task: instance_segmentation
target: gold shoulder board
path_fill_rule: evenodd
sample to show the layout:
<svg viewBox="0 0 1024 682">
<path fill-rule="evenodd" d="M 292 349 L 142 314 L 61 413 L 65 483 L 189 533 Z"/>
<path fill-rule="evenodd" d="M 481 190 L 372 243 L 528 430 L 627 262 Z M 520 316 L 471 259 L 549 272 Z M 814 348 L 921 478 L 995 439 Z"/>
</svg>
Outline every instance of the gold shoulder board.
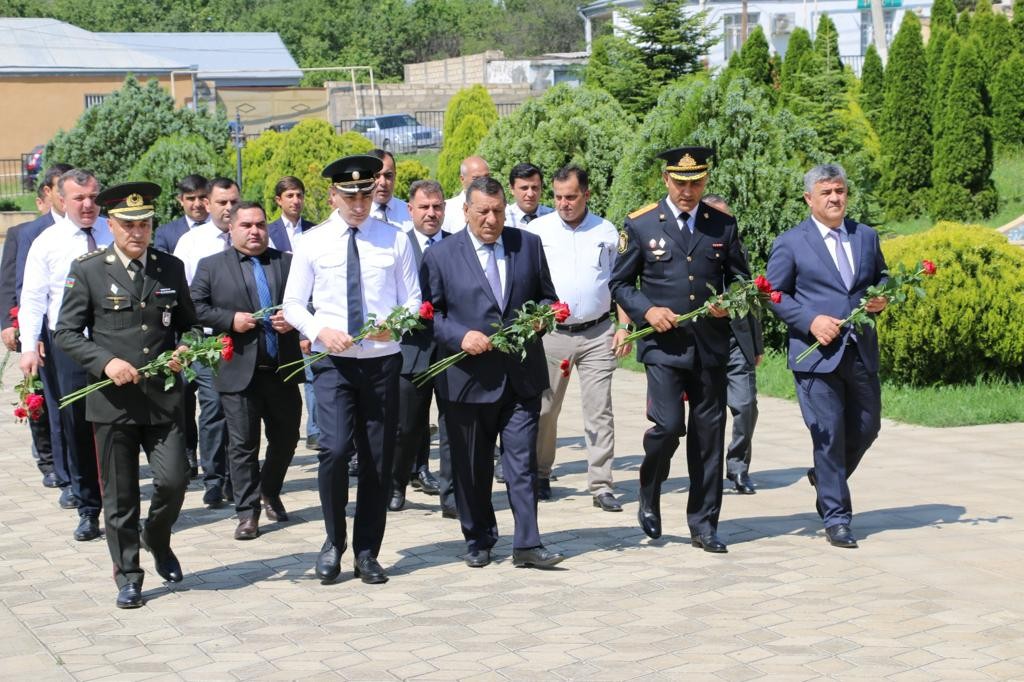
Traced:
<svg viewBox="0 0 1024 682">
<path fill-rule="evenodd" d="M 628 214 L 628 218 L 634 219 L 640 216 L 649 212 L 658 206 L 658 202 L 655 202 L 638 209 L 633 212 Z"/>
</svg>

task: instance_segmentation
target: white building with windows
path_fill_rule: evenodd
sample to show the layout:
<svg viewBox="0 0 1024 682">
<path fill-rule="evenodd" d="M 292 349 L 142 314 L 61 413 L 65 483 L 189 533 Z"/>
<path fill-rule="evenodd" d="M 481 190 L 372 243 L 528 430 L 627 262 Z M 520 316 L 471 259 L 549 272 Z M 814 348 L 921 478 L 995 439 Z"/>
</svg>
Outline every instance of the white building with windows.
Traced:
<svg viewBox="0 0 1024 682">
<path fill-rule="evenodd" d="M 859 74 L 864 54 L 873 40 L 870 0 L 746 0 L 748 35 L 759 24 L 774 52 L 784 55 L 793 30 L 798 27 L 806 29 L 814 38 L 821 15 L 828 14 L 838 29 L 840 57 Z M 741 32 L 743 0 L 700 0 L 689 3 L 694 12 L 707 10 L 709 23 L 717 30 L 721 39 L 706 56 L 708 65 L 711 70 L 725 65 L 732 53 L 740 48 L 743 41 Z M 599 25 L 609 22 L 617 32 L 629 25 L 622 10 L 639 10 L 643 4 L 641 0 L 599 0 L 579 9 L 584 20 L 588 52 Z M 887 42 L 891 43 L 905 12 L 912 11 L 922 16 L 929 16 L 932 0 L 883 0 L 883 12 Z"/>
</svg>

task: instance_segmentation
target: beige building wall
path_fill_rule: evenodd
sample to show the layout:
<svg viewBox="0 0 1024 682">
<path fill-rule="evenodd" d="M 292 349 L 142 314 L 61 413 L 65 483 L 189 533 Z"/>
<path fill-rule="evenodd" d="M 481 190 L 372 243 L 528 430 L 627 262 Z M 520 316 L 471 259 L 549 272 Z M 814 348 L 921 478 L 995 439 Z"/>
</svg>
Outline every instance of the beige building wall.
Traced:
<svg viewBox="0 0 1024 682">
<path fill-rule="evenodd" d="M 235 120 L 237 112 L 240 116 L 246 134 L 258 133 L 272 125 L 309 118 L 318 118 L 327 120 L 328 102 L 325 88 L 228 88 L 222 87 L 216 89 L 216 99 L 218 107 L 222 107 L 230 120 Z"/>
<path fill-rule="evenodd" d="M 505 60 L 504 53 L 498 50 L 465 56 L 404 65 L 404 80 L 406 84 L 428 85 L 445 84 L 466 86 L 478 83 L 484 84 L 487 80 L 487 64 L 491 61 Z"/>
<path fill-rule="evenodd" d="M 76 76 L 18 77 L 6 76 L 0 79 L 0 136 L 0 159 L 20 159 L 22 154 L 30 151 L 35 145 L 46 144 L 58 130 L 72 128 L 85 109 L 86 95 L 107 95 L 119 89 L 124 81 L 124 74 L 106 76 Z M 191 95 L 191 83 L 178 76 L 176 86 L 176 99 L 179 106 L 185 104 L 185 98 Z M 170 91 L 170 76 L 162 76 L 157 79 Z M 148 81 L 151 77 L 139 75 L 139 80 Z"/>
</svg>

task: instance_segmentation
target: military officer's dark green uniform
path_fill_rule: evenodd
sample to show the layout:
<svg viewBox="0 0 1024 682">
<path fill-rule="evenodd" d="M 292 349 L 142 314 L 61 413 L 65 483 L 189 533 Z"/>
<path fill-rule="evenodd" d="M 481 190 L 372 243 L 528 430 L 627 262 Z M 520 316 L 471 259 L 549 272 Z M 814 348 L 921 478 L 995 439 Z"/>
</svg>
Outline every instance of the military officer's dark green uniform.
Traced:
<svg viewBox="0 0 1024 682">
<path fill-rule="evenodd" d="M 89 372 L 92 383 L 108 378 L 104 371 L 112 360 L 121 359 L 137 369 L 175 347 L 176 335 L 190 330 L 199 331 L 181 260 L 150 247 L 132 261 L 119 246 L 119 235 L 130 234 L 121 224 L 134 224 L 134 248 L 143 249 L 152 235 L 153 201 L 161 189 L 153 183 L 132 183 L 103 190 L 96 201 L 107 210 L 115 243 L 82 256 L 71 265 L 54 340 Z M 107 541 L 114 564 L 114 576 L 119 588 L 118 607 L 140 606 L 143 574 L 139 561 L 140 528 L 139 451 L 146 451 L 153 474 L 153 494 L 142 540 L 154 555 L 158 573 L 171 582 L 181 580 L 181 569 L 170 547 L 170 534 L 181 508 L 189 475 L 181 426 L 182 382 L 179 377 L 171 389 L 165 391 L 163 375 L 117 386 L 109 386 L 86 396 L 86 417 L 94 426 L 102 485 Z M 149 221 L 148 236 L 144 236 L 145 226 L 131 221 Z"/>
<path fill-rule="evenodd" d="M 651 538 L 661 535 L 660 486 L 669 474 L 670 461 L 682 435 L 687 434 L 687 459 L 690 481 L 687 519 L 694 542 L 711 551 L 725 551 L 725 545 L 715 538 L 721 504 L 726 396 L 726 371 L 731 337 L 729 318 L 706 317 L 647 337 L 637 343 L 637 359 L 645 364 L 648 383 L 648 419 L 655 424 L 644 435 L 645 456 L 640 471 L 640 525 Z M 670 195 L 628 215 L 621 235 L 618 256 L 609 284 L 614 298 L 636 324 L 646 327 L 645 314 L 653 307 L 666 307 L 679 316 L 699 308 L 713 295 L 709 285 L 719 292 L 738 276 L 750 277 L 734 219 L 700 202 L 686 213 L 674 202 L 671 193 L 684 183 L 698 183 L 695 198 L 703 192 L 702 179 L 707 176 L 712 150 L 700 146 L 671 150 L 659 156 L 669 161 L 664 174 Z M 687 395 L 692 410 L 687 429 L 683 395 Z"/>
</svg>

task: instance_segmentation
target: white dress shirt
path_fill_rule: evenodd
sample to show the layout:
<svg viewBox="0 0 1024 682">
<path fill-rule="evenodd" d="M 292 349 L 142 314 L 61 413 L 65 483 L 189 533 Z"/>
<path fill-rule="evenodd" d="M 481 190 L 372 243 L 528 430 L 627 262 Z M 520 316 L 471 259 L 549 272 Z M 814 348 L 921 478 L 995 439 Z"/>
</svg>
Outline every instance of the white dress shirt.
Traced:
<svg viewBox="0 0 1024 682">
<path fill-rule="evenodd" d="M 819 231 L 824 241 L 826 248 L 833 262 L 839 271 L 839 265 L 835 251 L 835 243 L 832 238 L 827 236 L 834 231 L 838 232 L 843 249 L 847 256 L 848 261 L 850 265 L 851 274 L 856 275 L 856 268 L 849 236 L 845 227 L 845 223 L 835 230 L 832 229 L 820 222 L 812 215 L 812 219 Z"/>
<path fill-rule="evenodd" d="M 505 216 L 505 225 L 520 228 L 525 228 L 529 223 L 524 220 L 525 212 L 519 207 L 518 203 L 514 202 L 506 207 Z M 538 204 L 535 220 L 554 211 L 552 208 L 544 205 Z"/>
<path fill-rule="evenodd" d="M 336 210 L 327 221 L 305 234 L 295 249 L 283 299 L 285 319 L 306 338 L 312 340 L 312 350 L 317 353 L 327 349 L 317 336 L 325 328 L 343 331 L 348 330 L 347 309 L 347 258 L 350 235 L 348 226 Z M 356 234 L 359 257 L 365 320 L 371 312 L 382 322 L 397 305 L 417 313 L 422 299 L 415 261 L 408 238 L 396 227 L 371 217 L 366 219 Z M 400 352 L 399 342 L 365 340 L 341 353 L 339 357 L 372 358 Z M 314 313 L 310 313 L 307 307 L 311 296 Z"/>
<path fill-rule="evenodd" d="M 502 237 L 500 235 L 495 243 L 493 251 L 497 266 L 502 292 L 506 291 L 506 263 L 505 254 Z M 468 233 L 482 269 L 486 273 L 486 267 L 490 252 L 480 240 L 470 231 Z"/>
<path fill-rule="evenodd" d="M 686 229 L 688 233 L 692 234 L 695 229 L 696 214 L 699 209 L 699 205 L 689 212 L 685 225 L 681 219 L 682 210 L 675 203 L 668 199 L 667 203 L 675 218 L 677 227 L 681 230 Z"/>
<path fill-rule="evenodd" d="M 435 235 L 429 236 L 422 233 L 414 228 L 406 231 L 416 239 L 422 254 L 428 247 L 428 241 L 430 246 L 432 246 L 440 242 L 443 237 L 442 232 L 438 231 Z"/>
<path fill-rule="evenodd" d="M 386 214 L 382 213 L 380 205 L 374 203 L 370 215 L 375 218 L 391 224 L 399 228 L 403 231 L 407 231 L 413 228 L 413 222 L 409 212 L 407 202 L 402 201 L 393 196 L 387 203 L 387 209 Z"/>
<path fill-rule="evenodd" d="M 212 221 L 200 225 L 184 234 L 179 240 L 175 248 L 173 255 L 183 262 L 188 284 L 191 285 L 197 269 L 199 261 L 205 257 L 219 253 L 231 247 L 230 233 L 221 231 Z"/>
<path fill-rule="evenodd" d="M 564 324 L 578 324 L 596 320 L 611 310 L 611 296 L 608 284 L 617 253 L 618 232 L 610 222 L 588 211 L 580 224 L 574 229 L 565 223 L 557 213 L 552 213 L 534 220 L 521 228 L 538 236 L 541 240 L 554 286 L 559 299 L 568 304 L 571 314 Z"/>
<path fill-rule="evenodd" d="M 465 190 L 445 201 L 445 215 L 442 229 L 450 233 L 454 233 L 465 228 L 466 224 L 464 210 L 465 202 Z"/>
<path fill-rule="evenodd" d="M 65 288 L 75 284 L 67 276 L 74 259 L 89 252 L 87 233 L 63 216 L 59 221 L 41 233 L 33 242 L 26 257 L 23 286 L 20 300 L 18 321 L 24 349 L 34 351 L 41 336 L 43 316 L 46 316 L 49 329 L 55 330 Z M 114 240 L 106 222 L 97 222 L 91 230 L 98 248 L 104 248 Z"/>
</svg>

